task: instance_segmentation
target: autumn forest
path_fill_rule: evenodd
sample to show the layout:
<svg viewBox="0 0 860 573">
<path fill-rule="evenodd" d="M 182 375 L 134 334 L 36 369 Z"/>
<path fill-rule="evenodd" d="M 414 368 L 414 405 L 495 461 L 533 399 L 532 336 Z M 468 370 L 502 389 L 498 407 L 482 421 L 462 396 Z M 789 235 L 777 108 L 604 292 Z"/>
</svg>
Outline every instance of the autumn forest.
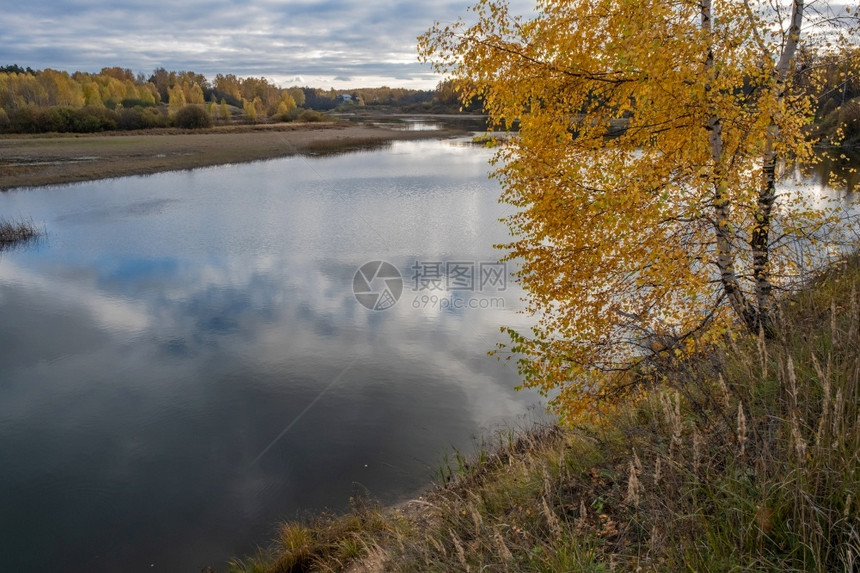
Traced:
<svg viewBox="0 0 860 573">
<path fill-rule="evenodd" d="M 360 107 L 429 107 L 447 94 L 450 101 L 450 87 L 429 91 L 385 87 L 350 90 L 327 90 L 305 87 L 280 88 L 265 77 L 238 77 L 232 74 L 217 74 L 213 80 L 192 71 L 168 71 L 160 67 L 148 75 L 119 67 L 105 67 L 97 74 L 82 72 L 70 73 L 51 69 L 37 70 L 11 65 L 0 68 L 0 132 L 27 133 L 68 132 L 91 132 L 169 127 L 194 128 L 237 122 L 253 123 L 301 120 L 306 121 L 320 120 L 320 112 L 333 110 L 339 106 Z"/>
</svg>

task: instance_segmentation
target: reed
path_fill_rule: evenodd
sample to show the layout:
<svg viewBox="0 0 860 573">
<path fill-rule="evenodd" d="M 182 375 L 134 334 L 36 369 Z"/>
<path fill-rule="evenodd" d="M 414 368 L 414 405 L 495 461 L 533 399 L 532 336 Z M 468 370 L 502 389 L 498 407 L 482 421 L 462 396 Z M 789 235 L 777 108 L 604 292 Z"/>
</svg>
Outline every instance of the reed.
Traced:
<svg viewBox="0 0 860 573">
<path fill-rule="evenodd" d="M 33 240 L 42 234 L 41 230 L 36 227 L 32 221 L 23 219 L 15 220 L 0 218 L 0 249 L 2 249 Z"/>
</svg>

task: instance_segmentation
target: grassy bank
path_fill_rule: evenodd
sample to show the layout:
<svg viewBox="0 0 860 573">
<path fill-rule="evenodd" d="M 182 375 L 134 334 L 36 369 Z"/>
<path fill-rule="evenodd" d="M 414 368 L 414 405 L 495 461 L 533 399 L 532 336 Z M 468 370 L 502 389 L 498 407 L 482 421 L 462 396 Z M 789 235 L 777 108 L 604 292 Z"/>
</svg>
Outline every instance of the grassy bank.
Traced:
<svg viewBox="0 0 860 573">
<path fill-rule="evenodd" d="M 457 455 L 452 466 L 444 469 L 438 486 L 421 498 L 397 508 L 382 508 L 354 499 L 352 512 L 338 517 L 324 515 L 311 522 L 283 524 L 272 544 L 254 556 L 231 563 L 230 571 L 741 571 L 852 571 L 860 567 L 860 419 L 860 261 L 855 258 L 829 270 L 807 290 L 782 302 L 778 336 L 772 341 L 747 336 L 728 340 L 691 361 L 666 365 L 640 376 L 650 390 L 603 420 L 569 429 L 542 425 L 523 432 L 501 432 L 471 460 Z"/>
<path fill-rule="evenodd" d="M 0 190 L 86 181 L 131 175 L 138 175 L 276 158 L 303 153 L 318 154 L 378 145 L 395 140 L 433 138 L 452 134 L 448 132 L 403 131 L 342 122 L 338 123 L 293 123 L 253 126 L 227 126 L 204 130 L 155 130 L 136 132 L 114 132 L 109 134 L 8 136 L 0 137 Z"/>
</svg>

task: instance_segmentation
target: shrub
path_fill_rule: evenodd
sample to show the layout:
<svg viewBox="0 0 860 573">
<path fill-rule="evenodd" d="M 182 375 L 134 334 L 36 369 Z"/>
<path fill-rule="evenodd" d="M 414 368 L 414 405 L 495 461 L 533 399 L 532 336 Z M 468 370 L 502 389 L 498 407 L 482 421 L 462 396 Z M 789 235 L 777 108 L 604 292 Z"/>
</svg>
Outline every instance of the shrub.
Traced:
<svg viewBox="0 0 860 573">
<path fill-rule="evenodd" d="M 34 106 L 24 106 L 13 110 L 9 117 L 11 125 L 11 131 L 19 133 L 42 133 L 52 131 L 52 122 L 48 110 Z"/>
<path fill-rule="evenodd" d="M 68 108 L 62 108 L 67 111 L 65 116 L 68 122 L 64 129 L 59 129 L 56 131 L 64 131 L 80 133 L 88 133 L 113 130 L 117 129 L 117 114 L 113 111 L 102 107 L 90 106 L 78 109 Z"/>
<path fill-rule="evenodd" d="M 324 114 L 313 110 L 303 110 L 298 116 L 298 121 L 305 122 L 320 122 L 327 121 L 328 117 Z"/>
<path fill-rule="evenodd" d="M 148 107 L 156 107 L 155 103 L 144 100 L 137 98 L 126 98 L 121 100 L 121 104 L 123 108 Z"/>
<path fill-rule="evenodd" d="M 11 131 L 19 133 L 37 133 L 60 132 L 90 133 L 116 129 L 117 125 L 117 113 L 101 107 L 90 106 L 82 108 L 62 107 L 41 108 L 34 106 L 24 106 L 14 111 L 9 118 L 11 126 Z"/>
<path fill-rule="evenodd" d="M 280 113 L 276 113 L 271 115 L 271 119 L 282 122 L 291 122 L 296 120 L 299 116 L 301 109 L 294 107 L 286 111 Z"/>
<path fill-rule="evenodd" d="M 212 119 L 208 112 L 202 107 L 192 104 L 183 107 L 176 112 L 173 118 L 173 124 L 177 127 L 187 129 L 209 128 L 213 125 Z"/>
<path fill-rule="evenodd" d="M 148 107 L 144 108 L 138 107 L 133 108 L 123 108 L 118 112 L 117 127 L 122 130 L 128 130 L 147 129 L 168 126 L 168 117 L 155 107 Z"/>
</svg>

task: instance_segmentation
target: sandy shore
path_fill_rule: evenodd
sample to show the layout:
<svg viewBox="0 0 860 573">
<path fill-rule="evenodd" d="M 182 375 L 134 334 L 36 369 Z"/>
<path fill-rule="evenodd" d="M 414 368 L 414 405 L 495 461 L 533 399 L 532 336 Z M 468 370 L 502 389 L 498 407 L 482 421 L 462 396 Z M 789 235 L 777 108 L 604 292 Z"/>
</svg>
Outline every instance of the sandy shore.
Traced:
<svg viewBox="0 0 860 573">
<path fill-rule="evenodd" d="M 274 158 L 303 153 L 324 153 L 383 144 L 388 141 L 439 137 L 454 134 L 446 131 L 404 131 L 368 125 L 315 123 L 311 124 L 283 124 L 272 126 L 242 126 L 219 128 L 204 132 L 116 132 L 94 135 L 32 136 L 7 136 L 0 138 L 0 190 L 86 181 L 129 175 L 144 174 Z"/>
</svg>

